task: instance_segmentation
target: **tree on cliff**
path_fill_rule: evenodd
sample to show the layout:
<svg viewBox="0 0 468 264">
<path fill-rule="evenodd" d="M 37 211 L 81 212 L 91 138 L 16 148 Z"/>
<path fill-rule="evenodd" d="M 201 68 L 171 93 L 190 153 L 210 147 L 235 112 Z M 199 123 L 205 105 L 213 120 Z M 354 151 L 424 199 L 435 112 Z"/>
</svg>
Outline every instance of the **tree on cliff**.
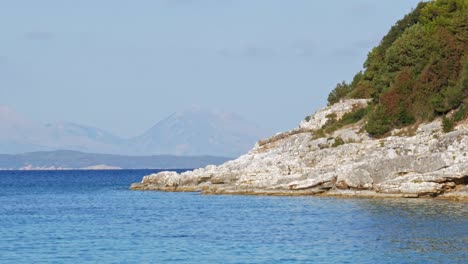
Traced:
<svg viewBox="0 0 468 264">
<path fill-rule="evenodd" d="M 421 3 L 411 12 L 393 26 L 377 47 L 370 52 L 364 64 L 364 71 L 358 73 L 351 84 L 341 83 L 329 94 L 329 104 L 333 104 L 343 98 L 373 98 L 370 108 L 366 117 L 368 121 L 366 129 L 369 134 L 376 136 L 384 135 L 393 128 L 405 126 L 415 122 L 426 121 L 468 104 L 468 58 L 466 54 L 468 34 L 468 0 L 437 0 Z"/>
</svg>

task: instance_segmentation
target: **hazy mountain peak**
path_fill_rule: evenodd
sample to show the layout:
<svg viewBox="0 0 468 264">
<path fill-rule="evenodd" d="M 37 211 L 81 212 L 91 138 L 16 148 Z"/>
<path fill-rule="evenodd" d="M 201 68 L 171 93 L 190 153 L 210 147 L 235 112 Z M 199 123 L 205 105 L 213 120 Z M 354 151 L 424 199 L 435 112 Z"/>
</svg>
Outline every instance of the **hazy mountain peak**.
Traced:
<svg viewBox="0 0 468 264">
<path fill-rule="evenodd" d="M 184 155 L 203 155 L 207 154 L 212 155 L 235 156 L 242 154 L 250 148 L 261 138 L 269 134 L 251 122 L 231 113 L 211 109 L 199 106 L 192 106 L 188 108 L 171 115 L 159 122 L 141 136 L 137 137 L 132 140 L 137 150 L 145 154 L 159 154 L 163 153 L 167 154 Z"/>
<path fill-rule="evenodd" d="M 182 110 L 176 112 L 172 115 L 171 115 L 167 118 L 175 118 L 173 117 L 180 118 L 187 117 L 189 118 L 195 116 L 205 116 L 203 117 L 216 116 L 228 115 L 230 114 L 214 109 L 207 108 L 199 105 L 193 105 L 191 106 L 186 108 Z"/>
<path fill-rule="evenodd" d="M 194 104 L 180 111 L 179 112 L 179 113 L 190 112 L 204 112 L 202 111 L 208 112 L 213 111 L 213 109 L 209 109 L 200 105 Z"/>
</svg>

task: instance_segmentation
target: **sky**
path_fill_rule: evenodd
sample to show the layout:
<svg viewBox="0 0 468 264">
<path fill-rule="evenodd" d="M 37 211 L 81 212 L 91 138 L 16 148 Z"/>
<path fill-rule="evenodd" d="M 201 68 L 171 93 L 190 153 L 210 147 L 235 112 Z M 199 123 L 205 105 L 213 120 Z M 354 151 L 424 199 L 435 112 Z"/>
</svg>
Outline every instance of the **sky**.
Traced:
<svg viewBox="0 0 468 264">
<path fill-rule="evenodd" d="M 44 123 L 66 121 L 99 127 L 122 137 L 131 137 L 140 134 L 166 116 L 194 105 L 235 113 L 272 132 L 278 132 L 294 128 L 305 116 L 326 105 L 327 94 L 342 80 L 348 81 L 361 69 L 368 52 L 377 45 L 393 24 L 418 4 L 417 0 L 330 0 L 326 1 L 304 0 L 125 0 L 0 0 L 0 105 L 9 106 L 24 115 Z"/>
</svg>

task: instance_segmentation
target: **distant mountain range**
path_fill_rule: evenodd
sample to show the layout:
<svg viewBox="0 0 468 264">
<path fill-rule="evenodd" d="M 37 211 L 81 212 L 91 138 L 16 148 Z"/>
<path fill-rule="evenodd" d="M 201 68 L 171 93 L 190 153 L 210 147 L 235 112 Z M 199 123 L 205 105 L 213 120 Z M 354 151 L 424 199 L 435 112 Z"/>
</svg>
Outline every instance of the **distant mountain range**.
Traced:
<svg viewBox="0 0 468 264">
<path fill-rule="evenodd" d="M 199 107 L 195 107 L 173 114 L 159 122 L 143 134 L 133 138 L 125 139 L 116 136 L 111 133 L 98 128 L 71 123 L 64 123 L 42 124 L 20 115 L 8 107 L 0 107 L 0 154 L 15 154 L 38 151 L 51 151 L 63 149 L 86 152 L 125 155 L 166 155 L 193 156 L 206 155 L 232 157 L 242 154 L 252 147 L 259 139 L 269 134 L 254 124 L 233 114 L 220 112 Z"/>
<path fill-rule="evenodd" d="M 128 140 L 130 146 L 136 148 L 131 153 L 141 153 L 145 154 L 156 153 L 168 153 L 178 155 L 198 155 L 207 154 L 221 156 L 228 156 L 232 157 L 241 155 L 250 149 L 258 140 L 267 135 L 264 131 L 260 129 L 254 124 L 240 117 L 233 114 L 214 111 L 198 107 L 193 107 L 187 110 L 173 114 L 165 119 L 159 122 L 142 135 Z"/>
<path fill-rule="evenodd" d="M 131 156 L 100 154 L 95 154 L 64 150 L 36 152 L 10 155 L 6 154 L 0 154 L 0 169 L 21 169 L 25 170 L 58 169 L 152 169 L 187 169 L 204 167 L 211 164 L 216 165 L 226 162 L 229 158 L 224 157 L 202 156 L 172 156 L 166 155 L 144 156 Z"/>
</svg>

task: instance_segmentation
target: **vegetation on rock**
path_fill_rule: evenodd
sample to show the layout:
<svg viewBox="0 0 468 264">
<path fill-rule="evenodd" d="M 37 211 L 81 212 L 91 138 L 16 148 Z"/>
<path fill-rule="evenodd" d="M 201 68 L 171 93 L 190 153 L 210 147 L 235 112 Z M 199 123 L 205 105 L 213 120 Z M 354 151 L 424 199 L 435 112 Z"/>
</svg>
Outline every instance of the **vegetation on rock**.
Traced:
<svg viewBox="0 0 468 264">
<path fill-rule="evenodd" d="M 327 115 L 327 117 L 328 121 L 324 124 L 320 130 L 325 133 L 331 133 L 347 125 L 353 124 L 358 122 L 359 121 L 365 116 L 367 112 L 367 108 L 360 108 L 358 109 L 344 114 L 338 121 L 337 117 L 338 116 L 334 113 Z"/>
<path fill-rule="evenodd" d="M 468 0 L 436 0 L 428 2 L 422 2 L 411 12 L 393 26 L 378 46 L 370 52 L 364 66 L 364 71 L 358 73 L 350 84 L 342 82 L 331 92 L 328 98 L 328 103 L 333 104 L 344 98 L 373 98 L 371 105 L 364 115 L 367 119 L 366 131 L 373 136 L 383 136 L 393 128 L 402 127 L 418 122 L 430 120 L 438 116 L 444 116 L 451 111 L 468 104 L 468 58 L 466 54 L 468 33 Z M 467 115 L 460 115 L 463 120 Z"/>
<path fill-rule="evenodd" d="M 345 144 L 344 140 L 340 137 L 336 137 L 338 138 L 335 138 L 333 143 L 332 146 L 333 147 L 337 147 Z"/>
</svg>

